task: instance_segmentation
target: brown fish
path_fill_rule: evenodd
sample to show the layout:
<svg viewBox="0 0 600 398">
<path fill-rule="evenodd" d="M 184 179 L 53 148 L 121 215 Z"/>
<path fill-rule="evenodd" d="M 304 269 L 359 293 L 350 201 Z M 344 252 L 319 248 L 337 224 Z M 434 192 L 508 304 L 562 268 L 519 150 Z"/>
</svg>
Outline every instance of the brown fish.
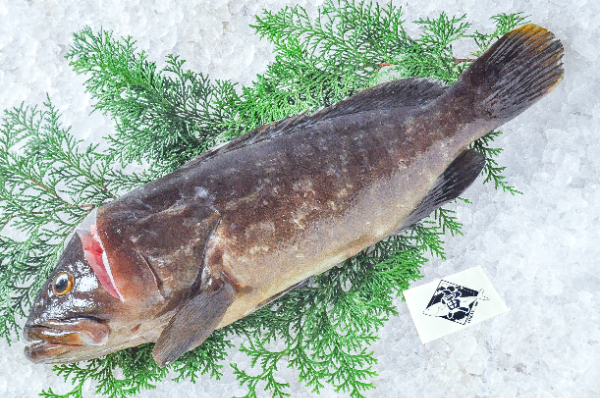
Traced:
<svg viewBox="0 0 600 398">
<path fill-rule="evenodd" d="M 449 87 L 424 79 L 400 80 L 376 86 L 311 116 L 299 115 L 252 131 L 185 164 L 182 168 L 100 207 L 94 220 L 72 237 L 57 266 L 37 298 L 26 325 L 27 355 L 34 362 L 63 363 L 88 359 L 147 342 L 156 342 L 153 355 L 158 364 L 166 365 L 202 343 L 214 331 L 241 318 L 313 275 L 319 274 L 382 239 L 413 224 L 444 203 L 457 197 L 480 173 L 486 159 L 467 147 L 475 140 L 514 117 L 552 90 L 562 77 L 562 45 L 548 30 L 529 24 L 503 36 Z"/>
</svg>

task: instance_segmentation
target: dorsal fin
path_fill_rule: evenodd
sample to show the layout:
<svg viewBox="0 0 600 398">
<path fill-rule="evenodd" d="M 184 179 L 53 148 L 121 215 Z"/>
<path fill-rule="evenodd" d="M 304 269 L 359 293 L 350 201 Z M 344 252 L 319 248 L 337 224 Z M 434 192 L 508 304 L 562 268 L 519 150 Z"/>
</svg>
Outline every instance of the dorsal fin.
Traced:
<svg viewBox="0 0 600 398">
<path fill-rule="evenodd" d="M 356 113 L 380 110 L 387 110 L 400 107 L 409 108 L 422 106 L 437 98 L 445 92 L 447 87 L 439 82 L 427 79 L 409 78 L 380 84 L 366 89 L 328 108 L 326 108 L 310 116 L 318 119 L 319 121 Z"/>
<path fill-rule="evenodd" d="M 415 224 L 446 203 L 457 198 L 477 177 L 481 173 L 486 161 L 485 157 L 480 153 L 472 149 L 468 149 L 463 152 L 453 161 L 436 181 L 433 187 L 414 210 L 407 217 L 399 228 L 398 232 Z"/>
<path fill-rule="evenodd" d="M 321 110 L 309 116 L 306 111 L 296 115 L 288 117 L 280 121 L 259 127 L 234 139 L 227 143 L 202 153 L 181 167 L 189 167 L 212 158 L 218 155 L 259 142 L 272 139 L 284 133 L 289 133 L 298 129 L 343 116 L 365 112 L 389 110 L 395 108 L 410 108 L 422 106 L 435 99 L 445 92 L 447 87 L 438 82 L 426 79 L 411 78 L 384 83 L 366 89 L 330 107 Z"/>
</svg>

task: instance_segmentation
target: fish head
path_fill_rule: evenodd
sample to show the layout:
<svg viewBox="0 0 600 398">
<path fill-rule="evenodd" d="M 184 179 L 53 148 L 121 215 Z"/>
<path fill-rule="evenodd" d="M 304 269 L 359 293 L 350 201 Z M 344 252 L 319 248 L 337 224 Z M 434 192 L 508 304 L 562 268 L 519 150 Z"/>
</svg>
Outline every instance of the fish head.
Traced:
<svg viewBox="0 0 600 398">
<path fill-rule="evenodd" d="M 35 300 L 24 329 L 24 338 L 30 343 L 25 349 L 26 357 L 36 363 L 67 363 L 95 358 L 125 348 L 156 340 L 158 331 L 155 307 L 144 305 L 144 297 L 130 297 L 125 301 L 115 286 L 110 286 L 106 273 L 98 270 L 98 265 L 89 249 L 98 249 L 97 245 L 91 248 L 90 234 L 84 231 L 73 235 L 54 269 Z M 153 296 L 150 288 L 147 295 Z"/>
</svg>

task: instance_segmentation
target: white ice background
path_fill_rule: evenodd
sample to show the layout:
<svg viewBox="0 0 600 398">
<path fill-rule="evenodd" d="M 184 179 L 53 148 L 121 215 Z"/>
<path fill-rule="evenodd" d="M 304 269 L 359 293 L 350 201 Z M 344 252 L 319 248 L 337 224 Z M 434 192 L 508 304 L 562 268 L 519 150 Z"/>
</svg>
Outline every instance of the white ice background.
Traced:
<svg viewBox="0 0 600 398">
<path fill-rule="evenodd" d="M 462 331 L 422 346 L 405 304 L 398 300 L 399 315 L 385 325 L 373 349 L 379 361 L 374 367 L 379 374 L 373 381 L 377 388 L 366 393 L 370 397 L 595 397 L 600 392 L 600 239 L 600 130 L 600 68 L 600 3 L 594 0 L 429 0 L 401 1 L 394 3 L 404 7 L 409 32 L 416 32 L 415 19 L 438 16 L 443 10 L 451 15 L 467 14 L 475 29 L 490 31 L 493 27 L 488 18 L 494 14 L 524 11 L 532 21 L 552 30 L 565 46 L 565 79 L 550 95 L 502 128 L 505 133 L 496 143 L 505 149 L 498 162 L 505 167 L 508 181 L 525 193 L 514 197 L 478 180 L 463 196 L 473 201 L 473 205 L 455 204 L 465 236 L 447 237 L 447 261 L 433 260 L 422 269 L 425 276 L 417 285 L 479 265 L 483 267 L 511 311 Z M 190 69 L 207 73 L 213 78 L 228 79 L 247 84 L 273 60 L 271 45 L 259 39 L 248 26 L 264 7 L 274 11 L 296 3 L 288 0 L 144 1 L 91 0 L 81 1 L 0 0 L 0 109 L 7 109 L 23 103 L 40 106 L 48 93 L 76 137 L 95 143 L 113 132 L 112 121 L 98 113 L 90 114 L 92 101 L 82 85 L 86 77 L 75 75 L 63 56 L 72 42 L 72 34 L 86 26 L 113 31 L 116 37 L 129 35 L 161 66 L 167 53 L 180 55 Z M 50 387 L 56 392 L 67 392 L 70 387 L 47 366 L 30 364 L 24 357 L 22 340 L 10 346 L 0 340 L 0 397 L 35 397 L 43 389 Z M 226 372 L 221 382 L 203 376 L 197 383 L 164 381 L 155 390 L 142 392 L 138 397 L 227 397 L 244 394 L 225 362 Z M 290 382 L 293 397 L 315 396 L 297 380 L 298 372 L 282 367 L 278 377 Z M 228 358 L 247 370 L 248 358 L 234 349 Z M 299 1 L 313 16 L 320 1 Z M 464 57 L 475 48 L 457 46 Z M 337 396 L 332 388 L 326 388 L 321 396 Z M 94 397 L 93 386 L 86 386 L 86 397 Z"/>
</svg>

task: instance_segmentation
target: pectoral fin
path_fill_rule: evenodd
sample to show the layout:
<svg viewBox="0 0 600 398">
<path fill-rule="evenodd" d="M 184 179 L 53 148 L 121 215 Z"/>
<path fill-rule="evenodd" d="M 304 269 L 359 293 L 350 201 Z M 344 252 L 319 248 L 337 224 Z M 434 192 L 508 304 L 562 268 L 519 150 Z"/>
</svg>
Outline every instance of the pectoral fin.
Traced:
<svg viewBox="0 0 600 398">
<path fill-rule="evenodd" d="M 177 360 L 181 355 L 203 343 L 216 328 L 223 318 L 228 308 L 235 301 L 236 293 L 232 285 L 225 280 L 211 283 L 208 288 L 200 290 L 198 294 L 186 303 L 173 317 L 160 336 L 153 350 L 153 356 L 156 363 L 160 366 L 165 366 Z"/>
</svg>

